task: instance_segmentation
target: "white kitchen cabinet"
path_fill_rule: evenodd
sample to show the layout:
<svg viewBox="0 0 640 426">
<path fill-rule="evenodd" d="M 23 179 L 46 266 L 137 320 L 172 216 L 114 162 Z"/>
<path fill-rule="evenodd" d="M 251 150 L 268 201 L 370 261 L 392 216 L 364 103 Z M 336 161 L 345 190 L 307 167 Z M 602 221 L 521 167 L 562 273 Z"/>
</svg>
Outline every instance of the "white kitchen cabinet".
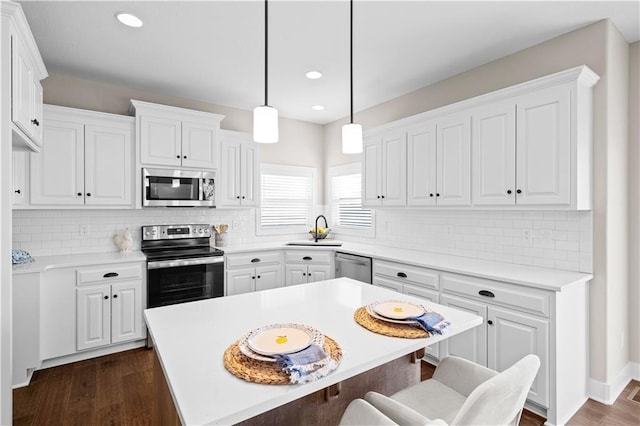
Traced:
<svg viewBox="0 0 640 426">
<path fill-rule="evenodd" d="M 486 304 L 481 303 L 446 294 L 440 294 L 440 304 L 475 314 L 483 318 L 483 325 L 477 327 L 455 336 L 440 344 L 444 356 L 454 355 L 477 363 L 487 367 L 487 330 L 486 326 L 487 314 L 487 308 Z"/>
<path fill-rule="evenodd" d="M 13 208 L 20 208 L 29 205 L 29 151 L 13 151 L 12 156 L 12 186 L 13 184 L 12 202 Z"/>
<path fill-rule="evenodd" d="M 33 153 L 30 162 L 30 185 L 31 205 L 36 206 L 131 206 L 133 189 L 133 118 L 46 105 L 45 110 L 47 122 L 45 129 L 45 138 L 47 142 L 40 153 Z"/>
<path fill-rule="evenodd" d="M 253 207 L 257 205 L 259 172 L 258 149 L 250 134 L 223 130 L 221 134 L 221 155 L 222 161 L 219 176 L 216 182 L 217 191 L 216 196 L 216 207 Z"/>
<path fill-rule="evenodd" d="M 60 268 L 46 271 L 42 274 L 40 286 L 40 360 L 52 359 L 76 353 L 76 268 Z"/>
<path fill-rule="evenodd" d="M 231 254 L 225 256 L 225 266 L 226 270 L 225 277 L 225 295 L 229 296 L 233 295 L 276 288 L 284 286 L 284 281 L 282 263 L 282 253 L 279 251 Z"/>
<path fill-rule="evenodd" d="M 29 384 L 33 371 L 40 366 L 40 329 L 39 325 L 40 315 L 40 273 L 13 274 L 12 291 L 12 352 L 13 356 L 12 365 L 12 383 L 14 387 L 25 386 Z"/>
<path fill-rule="evenodd" d="M 424 122 L 407 130 L 408 149 L 407 181 L 408 193 L 407 206 L 464 206 L 470 204 L 470 155 L 471 151 L 470 142 L 470 115 L 466 112 L 443 117 L 437 120 Z"/>
<path fill-rule="evenodd" d="M 77 350 L 84 350 L 98 347 L 142 338 L 142 280 L 133 280 L 103 285 L 93 285 L 77 288 Z"/>
<path fill-rule="evenodd" d="M 335 273 L 333 265 L 334 257 L 332 252 L 328 251 L 300 250 L 287 250 L 285 253 L 285 281 L 287 286 L 302 284 L 334 278 Z"/>
<path fill-rule="evenodd" d="M 407 176 L 407 152 L 406 133 L 401 129 L 394 129 L 380 133 L 369 134 L 364 140 L 363 147 L 363 194 L 362 205 L 367 206 L 406 206 Z"/>
<path fill-rule="evenodd" d="M 10 87 L 3 87 L 1 92 L 11 94 L 11 117 L 13 136 L 13 145 L 33 151 L 38 152 L 43 145 L 43 117 L 42 113 L 43 93 L 40 81 L 47 77 L 47 72 L 21 7 L 18 3 L 8 2 L 2 2 L 2 27 L 6 29 L 2 37 L 7 40 L 7 45 L 3 45 L 3 54 L 10 57 L 3 63 L 10 64 L 10 68 L 4 69 L 10 77 Z"/>
<path fill-rule="evenodd" d="M 203 170 L 214 169 L 218 168 L 219 144 L 219 135 L 220 123 L 224 116 L 216 114 L 132 100 L 130 111 L 135 113 L 137 125 L 137 137 L 139 148 L 139 161 L 141 165 L 165 166 Z"/>
</svg>

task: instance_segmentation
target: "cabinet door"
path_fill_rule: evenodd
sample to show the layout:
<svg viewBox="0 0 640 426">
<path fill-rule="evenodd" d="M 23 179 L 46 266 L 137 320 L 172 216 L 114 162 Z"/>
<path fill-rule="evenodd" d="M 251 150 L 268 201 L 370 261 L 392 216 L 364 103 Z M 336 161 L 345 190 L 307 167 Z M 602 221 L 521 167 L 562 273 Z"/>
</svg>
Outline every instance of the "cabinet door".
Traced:
<svg viewBox="0 0 640 426">
<path fill-rule="evenodd" d="M 241 142 L 225 137 L 221 142 L 221 160 L 220 175 L 216 182 L 216 202 L 217 206 L 240 206 L 240 182 L 241 146 Z"/>
<path fill-rule="evenodd" d="M 111 286 L 111 344 L 132 340 L 143 338 L 142 325 L 142 282 L 138 280 L 118 283 Z"/>
<path fill-rule="evenodd" d="M 41 274 L 40 297 L 40 359 L 44 360 L 72 354 L 77 350 L 77 306 L 76 268 L 55 268 Z"/>
<path fill-rule="evenodd" d="M 426 123 L 425 124 L 407 132 L 407 186 L 408 190 L 407 205 L 412 206 L 432 206 L 436 204 L 436 128 L 434 123 Z"/>
<path fill-rule="evenodd" d="M 302 284 L 307 283 L 307 265 L 295 265 L 287 264 L 285 267 L 285 285 L 288 286 Z"/>
<path fill-rule="evenodd" d="M 381 139 L 378 136 L 365 138 L 363 145 L 363 152 L 362 159 L 363 163 L 362 170 L 362 206 L 377 206 L 381 205 L 381 197 L 382 187 L 381 183 L 382 177 L 381 169 L 382 165 L 381 150 L 379 140 Z"/>
<path fill-rule="evenodd" d="M 43 89 L 39 80 L 35 79 L 32 81 L 33 89 L 32 114 L 33 114 L 32 129 L 32 139 L 37 145 L 42 146 L 44 122 L 43 117 Z"/>
<path fill-rule="evenodd" d="M 374 275 L 372 280 L 372 284 L 378 286 L 399 292 L 403 292 L 403 284 L 392 280 L 387 279 Z"/>
<path fill-rule="evenodd" d="M 44 135 L 47 142 L 43 145 L 41 152 L 30 155 L 30 192 L 32 204 L 65 205 L 84 205 L 84 125 L 76 122 L 47 119 Z"/>
<path fill-rule="evenodd" d="M 459 114 L 437 122 L 437 191 L 436 196 L 438 205 L 470 205 L 470 116 L 466 114 Z"/>
<path fill-rule="evenodd" d="M 487 330 L 486 325 L 487 313 L 487 309 L 486 305 L 479 303 L 470 301 L 446 294 L 440 294 L 440 304 L 458 309 L 478 315 L 483 318 L 483 324 L 470 330 L 449 338 L 442 341 L 440 347 L 441 357 L 452 355 L 466 359 L 487 367 Z"/>
<path fill-rule="evenodd" d="M 226 276 L 226 295 L 228 296 L 238 294 L 247 293 L 255 291 L 255 268 L 247 268 L 243 269 L 227 271 Z"/>
<path fill-rule="evenodd" d="M 182 123 L 182 141 L 181 150 L 183 167 L 196 167 L 202 169 L 214 169 L 218 167 L 218 154 L 219 150 L 218 141 L 218 126 L 184 121 Z"/>
<path fill-rule="evenodd" d="M 472 151 L 473 205 L 514 205 L 516 199 L 515 176 L 516 172 L 515 167 L 515 103 L 510 103 L 488 105 L 483 107 L 472 115 L 472 141 L 473 147 Z"/>
<path fill-rule="evenodd" d="M 570 90 L 566 88 L 556 88 L 529 94 L 517 102 L 517 189 L 521 191 L 517 196 L 517 205 L 570 205 L 571 144 L 570 136 Z"/>
<path fill-rule="evenodd" d="M 406 135 L 404 131 L 396 131 L 383 135 L 382 140 L 383 153 L 382 162 L 383 172 L 382 189 L 382 204 L 385 206 L 402 206 L 406 205 L 406 188 L 407 170 L 406 163 L 407 159 L 406 152 Z"/>
<path fill-rule="evenodd" d="M 28 183 L 29 161 L 29 153 L 26 151 L 13 151 L 12 156 L 12 203 L 14 207 L 28 205 L 29 201 L 28 192 L 29 192 Z"/>
<path fill-rule="evenodd" d="M 258 149 L 255 143 L 243 143 L 241 149 L 241 154 L 240 169 L 241 173 L 240 182 L 240 186 L 241 204 L 244 206 L 253 206 L 257 205 L 258 192 L 257 188 L 258 184 L 258 166 Z"/>
<path fill-rule="evenodd" d="M 33 125 L 31 120 L 35 118 L 33 115 L 34 88 L 33 81 L 33 71 L 27 56 L 28 51 L 19 37 L 13 36 L 12 40 L 12 121 L 28 136 L 33 137 Z"/>
<path fill-rule="evenodd" d="M 439 293 L 436 291 L 430 290 L 417 286 L 409 284 L 403 284 L 403 293 L 412 296 L 420 298 L 432 303 L 438 303 L 439 299 Z M 439 344 L 433 344 L 426 347 L 427 354 L 431 356 L 436 359 L 439 359 Z M 425 304 L 425 307 L 429 308 L 429 304 Z"/>
<path fill-rule="evenodd" d="M 13 356 L 12 367 L 12 382 L 13 386 L 27 384 L 29 379 L 29 371 L 40 366 L 40 328 L 39 324 L 40 314 L 40 273 L 35 273 L 13 275 L 12 306 L 12 352 Z"/>
<path fill-rule="evenodd" d="M 155 165 L 181 166 L 182 155 L 181 150 L 181 120 L 149 116 L 150 115 L 140 115 L 140 143 L 141 163 Z"/>
<path fill-rule="evenodd" d="M 125 125 L 115 126 L 109 126 L 85 125 L 85 205 L 131 205 L 132 183 L 132 128 Z"/>
<path fill-rule="evenodd" d="M 280 265 L 275 265 L 271 266 L 267 266 L 256 268 L 256 279 L 255 290 L 258 291 L 282 287 L 285 285 L 284 280 L 282 274 L 282 269 Z"/>
<path fill-rule="evenodd" d="M 83 350 L 110 344 L 110 319 L 111 297 L 111 289 L 109 285 L 95 286 L 76 288 L 76 303 L 77 305 L 76 318 L 77 323 L 76 346 L 76 350 Z"/>
<path fill-rule="evenodd" d="M 309 265 L 307 268 L 307 282 L 311 282 L 327 280 L 333 278 L 332 274 L 333 270 L 332 266 L 316 265 Z"/>
<path fill-rule="evenodd" d="M 549 325 L 548 321 L 515 312 L 493 307 L 488 307 L 488 330 L 488 367 L 497 371 L 503 371 L 528 354 L 535 354 L 540 358 L 541 364 L 540 368 L 529 393 L 528 399 L 546 407 L 549 407 L 549 358 L 548 353 Z"/>
</svg>

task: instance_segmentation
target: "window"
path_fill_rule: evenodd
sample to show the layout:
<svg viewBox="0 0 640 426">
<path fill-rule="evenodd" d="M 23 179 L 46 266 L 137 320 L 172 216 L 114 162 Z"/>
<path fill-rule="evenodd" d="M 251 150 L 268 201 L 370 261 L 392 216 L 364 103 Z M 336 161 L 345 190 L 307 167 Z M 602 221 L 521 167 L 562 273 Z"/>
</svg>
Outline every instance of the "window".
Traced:
<svg viewBox="0 0 640 426">
<path fill-rule="evenodd" d="M 329 168 L 328 179 L 328 186 L 331 221 L 331 228 L 338 232 L 349 234 L 368 235 L 372 236 L 374 233 L 374 215 L 371 209 L 363 208 L 361 198 L 362 191 L 361 182 L 361 168 L 360 163 L 356 163 L 346 165 L 333 167 Z"/>
<path fill-rule="evenodd" d="M 260 207 L 258 233 L 267 234 L 287 232 L 307 232 L 309 225 L 313 220 L 312 216 L 314 201 L 313 193 L 315 169 L 307 167 L 269 164 L 262 164 L 260 170 Z"/>
</svg>

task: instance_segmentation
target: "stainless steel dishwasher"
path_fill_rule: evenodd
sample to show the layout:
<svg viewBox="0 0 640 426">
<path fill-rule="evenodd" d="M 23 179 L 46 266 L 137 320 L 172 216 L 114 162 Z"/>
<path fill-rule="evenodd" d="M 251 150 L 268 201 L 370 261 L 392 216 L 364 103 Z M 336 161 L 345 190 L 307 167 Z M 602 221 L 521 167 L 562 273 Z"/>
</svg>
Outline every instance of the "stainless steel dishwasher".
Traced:
<svg viewBox="0 0 640 426">
<path fill-rule="evenodd" d="M 371 258 L 367 257 L 349 254 L 340 252 L 336 252 L 335 257 L 335 278 L 346 277 L 371 284 L 372 280 L 372 265 Z"/>
</svg>

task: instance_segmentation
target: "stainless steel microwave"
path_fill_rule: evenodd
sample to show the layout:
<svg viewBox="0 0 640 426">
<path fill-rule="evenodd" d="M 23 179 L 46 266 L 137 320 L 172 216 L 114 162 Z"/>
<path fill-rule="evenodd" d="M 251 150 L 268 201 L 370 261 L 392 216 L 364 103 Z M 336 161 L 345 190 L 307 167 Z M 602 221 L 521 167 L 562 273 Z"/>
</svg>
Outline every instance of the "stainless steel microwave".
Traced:
<svg viewBox="0 0 640 426">
<path fill-rule="evenodd" d="M 215 207 L 215 172 L 199 171 L 177 170 L 143 168 L 143 186 L 142 191 L 144 207 Z"/>
</svg>

